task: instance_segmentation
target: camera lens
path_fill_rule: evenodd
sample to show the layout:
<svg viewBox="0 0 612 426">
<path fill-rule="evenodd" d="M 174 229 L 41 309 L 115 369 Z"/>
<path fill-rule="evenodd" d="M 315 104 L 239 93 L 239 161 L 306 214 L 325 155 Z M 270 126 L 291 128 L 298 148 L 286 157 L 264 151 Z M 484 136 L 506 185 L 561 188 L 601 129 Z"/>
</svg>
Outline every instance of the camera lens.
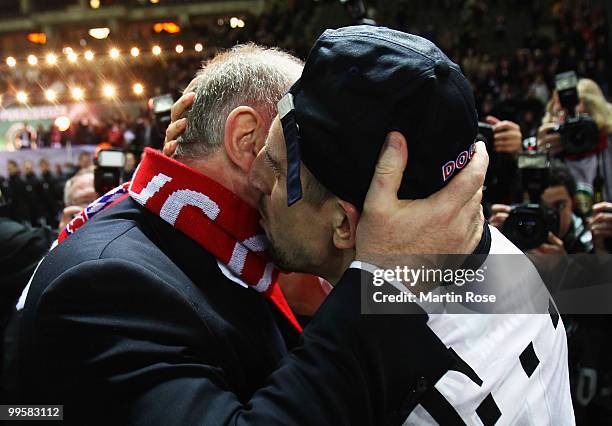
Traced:
<svg viewBox="0 0 612 426">
<path fill-rule="evenodd" d="M 503 233 L 514 243 L 523 250 L 529 250 L 540 246 L 547 238 L 549 229 L 543 209 L 538 205 L 528 205 L 515 207 L 506 220 L 503 227 Z"/>
<path fill-rule="evenodd" d="M 538 224 L 536 220 L 530 219 L 522 219 L 517 222 L 516 232 L 521 235 L 521 237 L 528 239 L 532 238 L 538 234 Z"/>
</svg>

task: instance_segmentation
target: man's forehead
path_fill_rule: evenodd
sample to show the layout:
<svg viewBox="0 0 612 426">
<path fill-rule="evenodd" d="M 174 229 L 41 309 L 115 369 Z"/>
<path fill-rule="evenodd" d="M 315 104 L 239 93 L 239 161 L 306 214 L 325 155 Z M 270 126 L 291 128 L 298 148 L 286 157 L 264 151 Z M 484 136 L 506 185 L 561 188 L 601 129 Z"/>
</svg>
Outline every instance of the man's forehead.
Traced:
<svg viewBox="0 0 612 426">
<path fill-rule="evenodd" d="M 556 185 L 546 188 L 542 194 L 542 197 L 551 199 L 556 198 L 568 198 L 570 197 L 569 192 L 568 192 L 566 187 L 562 185 Z"/>
</svg>

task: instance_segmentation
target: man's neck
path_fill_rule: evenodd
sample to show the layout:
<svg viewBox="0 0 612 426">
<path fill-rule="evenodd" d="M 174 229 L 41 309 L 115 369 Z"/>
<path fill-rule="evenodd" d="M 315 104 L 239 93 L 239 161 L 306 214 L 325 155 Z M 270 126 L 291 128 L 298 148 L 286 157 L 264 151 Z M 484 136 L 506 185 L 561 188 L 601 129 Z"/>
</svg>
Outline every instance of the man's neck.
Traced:
<svg viewBox="0 0 612 426">
<path fill-rule="evenodd" d="M 342 277 L 344 273 L 349 267 L 352 261 L 355 260 L 355 250 L 346 250 L 342 250 L 337 258 L 327 262 L 327 266 L 331 267 L 329 271 L 321 276 L 326 280 L 333 286 L 334 286 L 339 282 Z"/>
</svg>

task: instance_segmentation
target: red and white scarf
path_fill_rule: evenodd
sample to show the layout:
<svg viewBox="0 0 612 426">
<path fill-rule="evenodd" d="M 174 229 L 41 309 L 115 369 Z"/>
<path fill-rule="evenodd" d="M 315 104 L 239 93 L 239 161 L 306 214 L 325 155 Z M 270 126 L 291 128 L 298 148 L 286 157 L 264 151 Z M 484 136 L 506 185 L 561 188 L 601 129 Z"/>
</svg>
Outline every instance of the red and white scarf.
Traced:
<svg viewBox="0 0 612 426">
<path fill-rule="evenodd" d="M 279 271 L 268 259 L 265 252 L 268 242 L 259 225 L 259 215 L 255 210 L 230 191 L 210 178 L 154 150 L 147 148 L 140 164 L 134 174 L 132 181 L 121 185 L 93 202 L 70 222 L 57 238 L 59 244 L 97 213 L 129 196 L 154 214 L 158 216 L 195 241 L 224 265 L 238 278 L 261 293 L 273 303 L 297 330 L 302 331 L 278 284 Z"/>
</svg>

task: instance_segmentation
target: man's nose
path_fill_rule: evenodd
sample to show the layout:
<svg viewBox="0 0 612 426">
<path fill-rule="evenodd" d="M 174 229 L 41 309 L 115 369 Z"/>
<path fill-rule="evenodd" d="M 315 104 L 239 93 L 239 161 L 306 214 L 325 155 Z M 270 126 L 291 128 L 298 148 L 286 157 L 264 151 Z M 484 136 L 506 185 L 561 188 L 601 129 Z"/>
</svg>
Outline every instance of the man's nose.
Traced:
<svg viewBox="0 0 612 426">
<path fill-rule="evenodd" d="M 249 175 L 249 180 L 251 186 L 262 194 L 269 195 L 271 192 L 272 185 L 271 184 L 271 173 L 265 163 L 265 159 L 264 148 L 258 154 L 255 159 L 251 168 Z"/>
</svg>

